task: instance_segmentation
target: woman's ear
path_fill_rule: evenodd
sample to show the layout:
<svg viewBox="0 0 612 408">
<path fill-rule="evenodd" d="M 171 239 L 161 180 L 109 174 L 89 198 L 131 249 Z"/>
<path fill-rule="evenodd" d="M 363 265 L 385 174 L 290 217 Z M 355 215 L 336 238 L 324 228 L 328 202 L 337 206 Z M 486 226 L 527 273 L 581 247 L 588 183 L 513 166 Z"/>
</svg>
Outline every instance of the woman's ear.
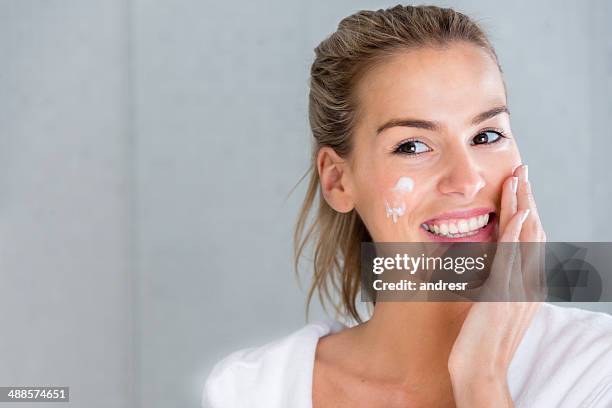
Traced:
<svg viewBox="0 0 612 408">
<path fill-rule="evenodd" d="M 342 213 L 346 213 L 350 211 L 354 208 L 354 203 L 351 190 L 349 187 L 350 169 L 346 160 L 340 157 L 332 147 L 322 147 L 317 154 L 317 168 L 321 185 L 322 194 L 329 205 L 335 210 Z"/>
</svg>

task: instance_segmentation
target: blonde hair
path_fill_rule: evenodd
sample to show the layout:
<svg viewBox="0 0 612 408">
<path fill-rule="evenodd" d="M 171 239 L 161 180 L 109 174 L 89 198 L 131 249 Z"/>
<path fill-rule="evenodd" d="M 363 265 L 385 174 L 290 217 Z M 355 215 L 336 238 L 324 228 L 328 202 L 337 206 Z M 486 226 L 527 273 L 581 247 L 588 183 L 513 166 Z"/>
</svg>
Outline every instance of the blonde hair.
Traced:
<svg viewBox="0 0 612 408">
<path fill-rule="evenodd" d="M 309 121 L 313 137 L 311 164 L 309 169 L 302 179 L 310 174 L 306 195 L 295 226 L 294 237 L 294 264 L 297 274 L 299 261 L 308 243 L 312 245 L 314 266 L 312 282 L 308 292 L 306 313 L 307 317 L 313 294 L 316 290 L 324 309 L 327 302 L 332 303 L 336 312 L 360 322 L 361 318 L 356 306 L 356 300 L 360 287 L 360 256 L 361 242 L 371 242 L 371 237 L 355 208 L 347 213 L 340 213 L 332 209 L 320 193 L 320 181 L 316 166 L 316 159 L 319 149 L 325 146 L 332 147 L 339 156 L 346 157 L 351 153 L 351 135 L 356 122 L 357 103 L 353 92 L 358 81 L 368 70 L 398 52 L 423 47 L 444 47 L 452 42 L 461 41 L 473 44 L 487 51 L 499 67 L 497 55 L 482 29 L 468 17 L 449 8 L 441 8 L 434 6 L 397 6 L 376 11 L 362 10 L 343 19 L 339 24 L 337 30 L 315 48 L 315 58 L 310 70 Z M 309 222 L 309 215 L 314 209 L 318 195 L 318 203 L 313 219 Z M 341 295 L 340 302 L 334 302 L 332 296 L 334 292 Z"/>
</svg>

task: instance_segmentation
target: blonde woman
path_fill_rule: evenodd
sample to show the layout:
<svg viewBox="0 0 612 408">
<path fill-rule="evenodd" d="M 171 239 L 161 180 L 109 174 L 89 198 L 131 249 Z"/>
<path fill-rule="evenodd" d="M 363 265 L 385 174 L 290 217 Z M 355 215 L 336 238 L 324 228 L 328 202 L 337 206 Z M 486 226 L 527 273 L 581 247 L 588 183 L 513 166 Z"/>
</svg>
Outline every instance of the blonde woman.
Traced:
<svg viewBox="0 0 612 408">
<path fill-rule="evenodd" d="M 361 11 L 341 20 L 337 30 L 316 48 L 310 78 L 309 116 L 314 142 L 309 187 L 296 229 L 296 261 L 309 243 L 314 251 L 314 278 L 308 301 L 317 289 L 324 300 L 341 299 L 337 309 L 358 323 L 351 327 L 332 320 L 315 322 L 273 343 L 232 353 L 216 365 L 206 382 L 203 399 L 204 407 L 326 408 L 331 407 L 612 407 L 612 318 L 605 314 L 535 302 L 377 302 L 366 321 L 358 312 L 360 242 L 500 241 L 541 242 L 546 240 L 510 120 L 505 85 L 496 52 L 476 22 L 453 10 L 427 6 L 396 6 L 385 10 Z M 410 190 L 402 211 L 390 213 L 386 195 L 406 174 L 410 176 Z M 314 211 L 312 225 L 306 222 Z"/>
</svg>

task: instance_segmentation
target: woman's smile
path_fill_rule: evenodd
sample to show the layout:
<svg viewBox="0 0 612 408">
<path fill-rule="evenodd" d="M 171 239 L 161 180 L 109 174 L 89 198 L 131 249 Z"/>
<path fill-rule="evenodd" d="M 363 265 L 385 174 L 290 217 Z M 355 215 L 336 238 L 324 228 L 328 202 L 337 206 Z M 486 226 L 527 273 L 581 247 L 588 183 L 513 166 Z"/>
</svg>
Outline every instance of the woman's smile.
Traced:
<svg viewBox="0 0 612 408">
<path fill-rule="evenodd" d="M 449 242 L 486 242 L 491 240 L 495 231 L 495 224 L 497 219 L 494 209 L 487 207 L 482 207 L 463 210 L 457 210 L 440 214 L 421 223 L 420 229 L 426 241 Z"/>
</svg>

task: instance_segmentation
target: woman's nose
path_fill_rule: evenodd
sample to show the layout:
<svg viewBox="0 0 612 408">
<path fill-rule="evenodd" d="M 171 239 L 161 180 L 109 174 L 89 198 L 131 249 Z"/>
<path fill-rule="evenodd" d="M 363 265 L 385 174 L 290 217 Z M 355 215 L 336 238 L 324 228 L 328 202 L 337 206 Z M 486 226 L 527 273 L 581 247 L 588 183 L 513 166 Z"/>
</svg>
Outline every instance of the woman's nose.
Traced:
<svg viewBox="0 0 612 408">
<path fill-rule="evenodd" d="M 439 183 L 439 190 L 442 194 L 449 195 L 453 195 L 465 198 L 467 202 L 473 200 L 479 192 L 486 184 L 484 179 L 477 164 L 467 151 L 459 149 L 454 151 L 452 156 L 447 159 L 446 163 L 448 163 L 444 171 L 444 174 Z"/>
</svg>

